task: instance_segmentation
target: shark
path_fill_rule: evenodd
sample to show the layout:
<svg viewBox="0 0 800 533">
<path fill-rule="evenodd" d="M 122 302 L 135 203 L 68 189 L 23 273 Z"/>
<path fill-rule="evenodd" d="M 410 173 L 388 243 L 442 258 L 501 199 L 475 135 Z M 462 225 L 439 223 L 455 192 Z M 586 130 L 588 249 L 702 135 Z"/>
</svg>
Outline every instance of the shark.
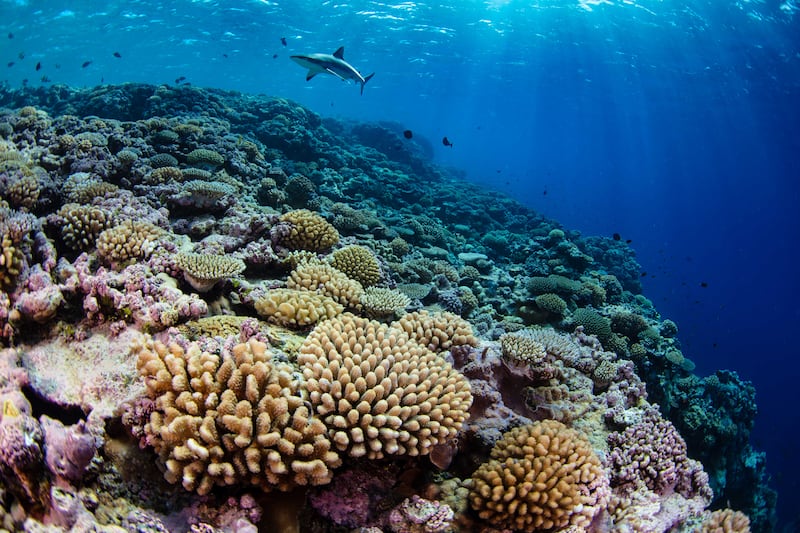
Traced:
<svg viewBox="0 0 800 533">
<path fill-rule="evenodd" d="M 316 53 L 305 55 L 293 55 L 289 57 L 300 65 L 308 69 L 306 77 L 307 82 L 319 73 L 328 73 L 344 81 L 351 80 L 361 85 L 361 93 L 363 96 L 364 85 L 375 75 L 373 73 L 363 77 L 360 72 L 350 64 L 344 60 L 344 46 L 337 49 L 333 54 Z"/>
</svg>

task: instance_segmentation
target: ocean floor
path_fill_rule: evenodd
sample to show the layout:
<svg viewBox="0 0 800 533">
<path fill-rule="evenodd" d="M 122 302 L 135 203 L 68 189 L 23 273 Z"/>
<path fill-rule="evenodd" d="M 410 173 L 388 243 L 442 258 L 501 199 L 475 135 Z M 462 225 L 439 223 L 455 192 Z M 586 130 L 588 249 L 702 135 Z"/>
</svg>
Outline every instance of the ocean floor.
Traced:
<svg viewBox="0 0 800 533">
<path fill-rule="evenodd" d="M 681 351 L 679 326 L 662 316 L 642 292 L 634 249 L 620 239 L 581 236 L 497 193 L 466 182 L 458 172 L 433 165 L 425 140 L 405 138 L 400 124 L 329 120 L 289 100 L 195 88 L 130 84 L 82 89 L 59 86 L 0 91 L 0 402 L 0 531 L 385 532 L 771 531 L 777 495 L 768 487 L 764 456 L 747 443 L 756 413 L 754 388 L 728 369 L 700 379 Z"/>
</svg>

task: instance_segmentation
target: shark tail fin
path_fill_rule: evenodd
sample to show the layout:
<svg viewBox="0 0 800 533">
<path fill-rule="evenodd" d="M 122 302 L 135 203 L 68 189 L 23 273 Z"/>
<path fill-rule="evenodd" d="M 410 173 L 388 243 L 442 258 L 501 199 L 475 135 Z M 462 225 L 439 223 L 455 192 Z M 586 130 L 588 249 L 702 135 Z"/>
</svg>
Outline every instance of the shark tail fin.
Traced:
<svg viewBox="0 0 800 533">
<path fill-rule="evenodd" d="M 364 85 L 373 77 L 375 73 L 373 72 L 364 78 L 364 82 L 361 85 L 361 95 L 363 95 Z"/>
</svg>

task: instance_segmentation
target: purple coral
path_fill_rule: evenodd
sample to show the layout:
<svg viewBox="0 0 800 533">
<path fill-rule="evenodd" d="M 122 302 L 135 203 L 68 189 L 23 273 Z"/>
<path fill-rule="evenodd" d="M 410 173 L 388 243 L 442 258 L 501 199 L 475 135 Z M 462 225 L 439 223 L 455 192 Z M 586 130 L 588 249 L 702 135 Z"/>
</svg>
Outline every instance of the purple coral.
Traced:
<svg viewBox="0 0 800 533">
<path fill-rule="evenodd" d="M 44 432 L 45 454 L 45 461 L 49 469 L 56 477 L 75 482 L 80 480 L 95 454 L 97 447 L 96 439 L 89 431 L 85 423 L 81 421 L 74 425 L 66 426 L 59 421 L 43 415 L 41 419 L 41 425 Z"/>
<path fill-rule="evenodd" d="M 388 518 L 389 528 L 396 533 L 441 533 L 450 529 L 454 514 L 452 509 L 446 504 L 435 501 L 430 501 L 415 495 L 405 500 L 391 511 Z"/>
<path fill-rule="evenodd" d="M 677 493 L 687 498 L 693 498 L 697 496 L 710 501 L 713 494 L 708 484 L 708 477 L 703 470 L 700 463 L 688 458 L 686 444 L 672 423 L 662 418 L 657 409 L 650 409 L 645 414 L 641 421 L 627 428 L 622 432 L 611 433 L 608 437 L 610 447 L 609 460 L 612 471 L 611 483 L 612 487 L 634 487 L 641 481 L 652 491 L 663 496 Z"/>
</svg>

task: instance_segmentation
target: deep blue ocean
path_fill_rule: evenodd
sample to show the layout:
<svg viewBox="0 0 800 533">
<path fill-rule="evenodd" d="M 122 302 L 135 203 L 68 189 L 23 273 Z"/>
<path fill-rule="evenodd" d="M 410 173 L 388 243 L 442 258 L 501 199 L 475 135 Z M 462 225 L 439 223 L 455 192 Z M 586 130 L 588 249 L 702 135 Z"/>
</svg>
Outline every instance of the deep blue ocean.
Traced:
<svg viewBox="0 0 800 533">
<path fill-rule="evenodd" d="M 416 142 L 430 141 L 436 162 L 462 170 L 469 179 L 506 193 L 539 212 L 585 235 L 619 235 L 630 242 L 641 264 L 644 291 L 664 317 L 677 321 L 685 355 L 695 362 L 700 376 L 727 367 L 756 384 L 759 412 L 752 443 L 765 452 L 784 523 L 796 518 L 795 498 L 800 493 L 798 387 L 800 380 L 800 278 L 797 267 L 800 226 L 800 5 L 794 0 L 581 0 L 417 2 L 332 1 L 112 1 L 0 0 L 0 81 L 15 87 L 61 83 L 81 87 L 120 82 L 181 83 L 286 97 L 302 103 L 321 115 L 371 121 L 388 120 L 413 131 Z M 376 73 L 363 92 L 328 75 L 305 81 L 305 71 L 289 59 L 290 54 L 329 53 L 344 45 L 345 58 L 365 74 Z M 454 146 L 441 144 L 445 135 Z"/>
</svg>

